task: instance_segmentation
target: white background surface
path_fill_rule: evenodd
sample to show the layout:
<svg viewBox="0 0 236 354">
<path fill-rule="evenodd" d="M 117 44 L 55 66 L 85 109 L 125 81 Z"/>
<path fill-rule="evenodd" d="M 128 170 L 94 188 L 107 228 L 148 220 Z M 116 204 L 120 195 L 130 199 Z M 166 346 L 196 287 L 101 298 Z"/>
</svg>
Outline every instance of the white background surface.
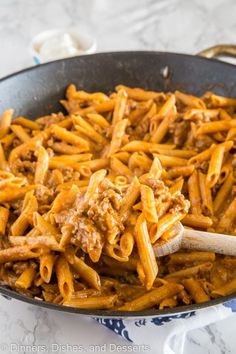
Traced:
<svg viewBox="0 0 236 354">
<path fill-rule="evenodd" d="M 221 43 L 236 43 L 236 1 L 232 0 L 139 0 L 36 0 L 0 0 L 0 77 L 34 64 L 28 50 L 31 39 L 38 33 L 47 29 L 77 26 L 96 37 L 98 45 L 98 51 L 142 49 L 181 52 L 194 54 L 206 47 Z M 14 300 L 9 301 L 0 297 L 0 343 L 4 344 L 0 349 L 0 353 L 18 353 L 10 347 L 10 343 L 45 345 L 50 349 L 52 343 L 63 344 L 79 344 L 88 349 L 90 345 L 102 345 L 110 343 L 122 344 L 128 344 L 110 331 L 90 319 L 82 319 L 75 316 L 37 308 Z M 228 319 L 204 328 L 192 331 L 186 336 L 185 354 L 213 354 L 236 353 L 236 338 L 235 333 L 236 315 Z M 149 352 L 158 354 L 158 331 L 157 334 L 157 346 Z M 105 353 L 111 352 L 108 345 Z"/>
</svg>

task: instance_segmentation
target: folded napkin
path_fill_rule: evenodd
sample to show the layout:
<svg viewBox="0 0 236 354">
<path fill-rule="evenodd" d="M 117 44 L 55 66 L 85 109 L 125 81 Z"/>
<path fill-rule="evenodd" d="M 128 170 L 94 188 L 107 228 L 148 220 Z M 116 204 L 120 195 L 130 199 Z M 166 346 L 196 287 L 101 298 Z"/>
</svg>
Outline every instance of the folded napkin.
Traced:
<svg viewBox="0 0 236 354">
<path fill-rule="evenodd" d="M 236 310 L 236 300 L 233 300 L 226 303 L 214 306 L 206 309 L 170 316 L 135 319 L 112 319 L 96 318 L 97 321 L 125 339 L 129 342 L 143 346 L 145 353 L 145 347 L 147 353 L 164 354 L 183 354 L 186 334 L 191 330 L 203 327 L 231 316 Z"/>
</svg>

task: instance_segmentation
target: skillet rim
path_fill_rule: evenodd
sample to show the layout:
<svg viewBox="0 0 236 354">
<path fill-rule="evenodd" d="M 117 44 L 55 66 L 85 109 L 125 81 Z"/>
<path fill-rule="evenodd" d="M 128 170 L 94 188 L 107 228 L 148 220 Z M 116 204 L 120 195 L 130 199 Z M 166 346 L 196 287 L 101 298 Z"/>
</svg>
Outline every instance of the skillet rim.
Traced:
<svg viewBox="0 0 236 354">
<path fill-rule="evenodd" d="M 24 69 L 19 70 L 1 78 L 0 79 L 0 83 L 18 75 L 33 71 L 35 71 L 39 68 L 43 67 L 52 66 L 56 63 L 58 63 L 66 61 L 70 62 L 82 58 L 94 57 L 114 55 L 146 55 L 150 54 L 159 55 L 167 55 L 181 57 L 185 57 L 200 61 L 209 63 L 210 62 L 219 64 L 223 66 L 227 66 L 236 69 L 236 65 L 226 62 L 213 58 L 208 58 L 198 55 L 191 54 L 179 53 L 164 51 L 155 51 L 140 50 L 136 51 L 123 51 L 101 52 L 92 54 L 82 55 L 66 58 L 56 60 L 28 67 Z"/>
<path fill-rule="evenodd" d="M 151 317 L 163 317 L 179 315 L 185 313 L 189 313 L 204 309 L 236 299 L 236 293 L 202 303 L 177 307 L 169 309 L 158 310 L 126 311 L 102 310 L 88 310 L 65 306 L 51 303 L 26 296 L 4 287 L 0 285 L 0 294 L 7 299 L 15 299 L 28 304 L 39 306 L 45 308 L 67 313 L 79 314 L 87 317 L 106 318 L 122 318 L 120 319 Z M 182 53 L 178 53 L 161 51 L 155 51 L 140 50 L 136 51 L 124 51 L 102 52 L 66 58 L 40 64 L 36 66 L 31 66 L 25 69 L 17 71 L 4 77 L 0 78 L 0 84 L 12 78 L 26 74 L 29 72 L 36 71 L 42 67 L 47 67 L 54 66 L 55 63 L 72 62 L 81 58 L 94 57 L 124 55 L 122 56 L 137 55 L 143 56 L 146 55 L 159 55 L 163 56 L 165 55 L 175 57 L 182 57 L 198 61 L 204 63 L 216 63 L 222 66 L 233 68 L 236 72 L 236 66 L 233 64 L 215 59 L 202 57 L 201 56 Z"/>
<path fill-rule="evenodd" d="M 13 299 L 21 301 L 25 303 L 49 309 L 72 314 L 78 314 L 82 315 L 86 317 L 103 318 L 126 319 L 132 318 L 133 319 L 137 318 L 137 319 L 145 317 L 146 318 L 177 316 L 186 313 L 192 313 L 198 310 L 201 310 L 212 307 L 217 305 L 226 303 L 236 298 L 236 293 L 205 302 L 197 304 L 188 305 L 175 307 L 175 308 L 159 310 L 161 309 L 155 309 L 136 311 L 129 311 L 107 310 L 89 310 L 66 306 L 61 305 L 52 303 L 37 299 L 32 298 L 28 296 L 18 293 L 13 290 L 0 286 L 0 295 L 1 295 L 9 300 Z"/>
</svg>

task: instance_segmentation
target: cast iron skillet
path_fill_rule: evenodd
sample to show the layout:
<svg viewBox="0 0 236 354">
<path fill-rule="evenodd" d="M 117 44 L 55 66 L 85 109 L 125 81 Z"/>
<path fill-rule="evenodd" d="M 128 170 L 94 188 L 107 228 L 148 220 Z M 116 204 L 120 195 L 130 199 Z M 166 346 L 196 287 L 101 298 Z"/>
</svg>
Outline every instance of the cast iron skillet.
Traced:
<svg viewBox="0 0 236 354">
<path fill-rule="evenodd" d="M 115 86 L 121 83 L 133 87 L 140 87 L 151 90 L 166 91 L 182 90 L 197 95 L 202 95 L 205 91 L 212 90 L 218 94 L 236 98 L 236 69 L 233 65 L 213 60 L 209 60 L 201 57 L 182 54 L 155 52 L 123 52 L 103 53 L 60 60 L 24 70 L 0 80 L 0 112 L 13 107 L 16 115 L 23 115 L 32 119 L 53 112 L 62 111 L 62 108 L 58 102 L 64 95 L 66 87 L 71 83 L 75 83 L 78 88 L 84 90 L 109 92 L 113 90 Z M 33 299 L 17 293 L 5 287 L 0 287 L 0 293 L 4 296 L 51 309 L 83 315 L 98 317 L 126 318 L 130 317 L 165 316 L 194 311 L 216 305 L 236 298 L 236 294 L 220 298 L 206 303 L 161 310 L 147 310 L 139 312 L 126 312 L 98 310 L 85 310 L 53 304 Z M 221 47 L 221 51 L 232 54 L 228 47 Z M 164 67 L 168 67 L 168 76 L 162 74 Z M 213 48 L 213 54 L 219 54 L 219 48 Z M 212 56 L 212 52 L 208 51 L 205 55 Z"/>
</svg>

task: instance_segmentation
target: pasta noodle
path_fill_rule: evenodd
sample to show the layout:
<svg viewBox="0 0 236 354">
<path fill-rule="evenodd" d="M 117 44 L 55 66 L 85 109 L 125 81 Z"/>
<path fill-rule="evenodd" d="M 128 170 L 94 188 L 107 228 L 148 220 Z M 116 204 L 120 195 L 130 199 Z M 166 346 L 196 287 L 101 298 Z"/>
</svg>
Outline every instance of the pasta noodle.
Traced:
<svg viewBox="0 0 236 354">
<path fill-rule="evenodd" d="M 141 311 L 147 309 L 161 309 L 195 303 L 200 303 L 236 292 L 235 270 L 236 258 L 218 255 L 213 252 L 190 251 L 182 249 L 168 256 L 155 257 L 156 249 L 176 236 L 176 224 L 181 221 L 184 227 L 236 235 L 236 185 L 236 103 L 235 99 L 207 93 L 200 98 L 181 92 L 165 93 L 118 85 L 113 93 L 78 91 L 75 85 L 70 85 L 66 92 L 66 98 L 61 102 L 68 113 L 54 113 L 34 120 L 21 116 L 14 118 L 12 109 L 3 112 L 0 127 L 0 280 L 12 289 L 43 300 L 62 305 L 91 310 Z"/>
</svg>

